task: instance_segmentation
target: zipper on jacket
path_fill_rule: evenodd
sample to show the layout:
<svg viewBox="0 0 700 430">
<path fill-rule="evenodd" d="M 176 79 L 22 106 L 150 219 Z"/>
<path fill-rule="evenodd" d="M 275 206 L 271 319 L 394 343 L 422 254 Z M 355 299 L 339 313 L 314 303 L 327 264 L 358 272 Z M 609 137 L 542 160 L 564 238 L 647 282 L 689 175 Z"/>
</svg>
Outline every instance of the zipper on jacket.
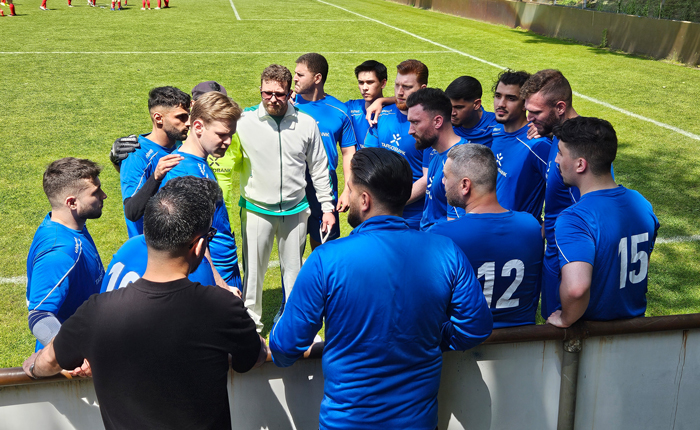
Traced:
<svg viewBox="0 0 700 430">
<path fill-rule="evenodd" d="M 281 123 L 284 118 L 277 124 L 278 130 L 278 139 L 279 153 L 280 175 L 280 189 L 279 210 L 281 213 L 282 209 L 282 201 L 283 189 L 282 191 L 283 183 L 283 174 L 282 170 L 283 166 L 282 157 L 282 153 L 281 130 Z"/>
</svg>

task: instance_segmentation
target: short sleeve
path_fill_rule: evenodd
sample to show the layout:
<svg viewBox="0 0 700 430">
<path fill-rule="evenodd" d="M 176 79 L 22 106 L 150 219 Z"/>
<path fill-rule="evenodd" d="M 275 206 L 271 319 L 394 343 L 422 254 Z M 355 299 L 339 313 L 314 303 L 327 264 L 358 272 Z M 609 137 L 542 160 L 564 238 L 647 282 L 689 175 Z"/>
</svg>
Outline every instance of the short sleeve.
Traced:
<svg viewBox="0 0 700 430">
<path fill-rule="evenodd" d="M 350 147 L 350 146 L 357 147 L 357 140 L 353 126 L 350 117 L 346 111 L 343 116 L 342 127 L 342 139 L 340 143 L 341 148 Z"/>
<path fill-rule="evenodd" d="M 34 310 L 45 311 L 57 314 L 64 302 L 68 294 L 69 284 L 69 275 L 77 263 L 75 259 L 61 251 L 56 250 L 46 253 L 38 257 L 33 263 L 30 283 L 28 286 L 28 310 Z"/>
<path fill-rule="evenodd" d="M 578 261 L 586 262 L 593 265 L 595 258 L 595 240 L 588 227 L 582 218 L 570 210 L 566 210 L 559 215 L 555 224 L 555 242 L 559 251 L 559 256 L 560 268 L 571 262 Z"/>
</svg>

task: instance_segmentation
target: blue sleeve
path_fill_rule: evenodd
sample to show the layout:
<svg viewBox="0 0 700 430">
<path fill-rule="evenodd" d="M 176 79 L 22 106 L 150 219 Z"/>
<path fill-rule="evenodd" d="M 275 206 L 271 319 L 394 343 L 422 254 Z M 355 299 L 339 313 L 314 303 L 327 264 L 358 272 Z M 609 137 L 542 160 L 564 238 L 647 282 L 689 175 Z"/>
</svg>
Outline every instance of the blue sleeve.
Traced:
<svg viewBox="0 0 700 430">
<path fill-rule="evenodd" d="M 532 149 L 535 155 L 533 158 L 534 168 L 542 178 L 546 181 L 547 175 L 548 162 L 547 162 L 549 155 L 551 147 L 551 141 L 548 139 L 543 139 L 536 142 L 532 145 Z"/>
<path fill-rule="evenodd" d="M 466 215 L 466 211 L 464 209 L 457 207 L 452 206 L 448 202 L 447 207 L 447 217 L 450 218 L 457 219 L 462 217 Z"/>
<path fill-rule="evenodd" d="M 149 171 L 148 167 L 149 163 L 137 153 L 126 158 L 122 163 L 120 169 L 120 181 L 121 185 L 122 201 L 133 196 L 145 183 L 151 173 Z"/>
<path fill-rule="evenodd" d="M 283 315 L 274 326 L 270 335 L 270 345 L 273 361 L 278 367 L 288 367 L 301 357 L 311 345 L 315 336 L 321 329 L 325 312 L 325 295 L 324 290 L 325 278 L 318 251 L 311 254 L 302 267 L 286 305 Z"/>
<path fill-rule="evenodd" d="M 429 168 L 430 160 L 430 156 L 432 149 L 433 148 L 427 148 L 423 150 L 422 168 Z"/>
<path fill-rule="evenodd" d="M 378 131 L 377 126 L 378 125 L 373 125 L 375 126 L 370 127 L 366 135 L 364 143 L 364 147 L 379 147 Z"/>
<path fill-rule="evenodd" d="M 69 284 L 69 274 L 76 264 L 76 260 L 63 252 L 59 251 L 52 251 L 39 256 L 33 263 L 31 279 L 27 289 L 28 310 L 36 310 L 45 311 L 57 314 L 64 302 L 68 294 Z"/>
<path fill-rule="evenodd" d="M 353 146 L 357 146 L 357 140 L 354 129 L 352 125 L 352 122 L 347 112 L 346 111 L 343 117 L 342 128 L 342 139 L 340 143 L 341 148 Z"/>
<path fill-rule="evenodd" d="M 472 267 L 464 254 L 458 247 L 454 246 L 454 257 L 456 269 L 456 275 L 454 281 L 452 300 L 448 309 L 448 320 L 442 326 L 442 338 L 441 347 L 442 351 L 451 350 L 464 351 L 481 343 L 491 334 L 493 327 L 492 315 L 484 297 L 481 286 L 473 271 Z"/>
<path fill-rule="evenodd" d="M 585 222 L 578 216 L 569 210 L 566 210 L 559 215 L 555 224 L 555 239 L 556 245 L 559 251 L 559 260 L 560 268 L 571 262 L 578 261 L 586 262 L 593 265 L 595 258 L 595 241 Z"/>
</svg>

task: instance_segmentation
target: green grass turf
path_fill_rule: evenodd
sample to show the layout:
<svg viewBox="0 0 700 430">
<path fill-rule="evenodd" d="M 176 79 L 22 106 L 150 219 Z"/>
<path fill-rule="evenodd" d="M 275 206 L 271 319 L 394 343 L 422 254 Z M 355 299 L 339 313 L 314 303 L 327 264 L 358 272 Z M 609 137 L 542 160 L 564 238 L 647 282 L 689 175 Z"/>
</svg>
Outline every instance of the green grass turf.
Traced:
<svg viewBox="0 0 700 430">
<path fill-rule="evenodd" d="M 19 18 L 0 18 L 0 76 L 4 77 L 0 89 L 2 136 L 0 166 L 0 250 L 0 279 L 25 275 L 25 260 L 35 229 L 50 209 L 41 189 L 41 174 L 49 162 L 68 155 L 94 159 L 106 167 L 101 177 L 108 196 L 102 218 L 88 223 L 105 265 L 126 238 L 118 179 L 106 156 L 115 137 L 151 130 L 146 105 L 148 89 L 162 85 L 173 85 L 188 91 L 199 82 L 212 79 L 220 82 L 243 107 L 258 103 L 259 73 L 273 61 L 293 69 L 295 59 L 304 52 L 321 52 L 330 61 L 330 71 L 326 91 L 342 100 L 359 97 L 352 69 L 367 58 L 382 61 L 390 68 L 390 91 L 395 64 L 408 58 L 418 58 L 430 67 L 430 85 L 445 88 L 455 77 L 469 73 L 484 84 L 484 105 L 491 111 L 490 86 L 498 72 L 496 68 L 413 37 L 314 0 L 233 0 L 243 21 L 237 21 L 228 0 L 173 0 L 171 9 L 143 11 L 136 0 L 121 12 L 111 12 L 105 0 L 98 1 L 103 8 L 91 8 L 79 0 L 69 9 L 64 0 L 49 0 L 50 12 L 39 11 L 37 2 L 15 1 Z M 532 33 L 421 10 L 379 0 L 331 0 L 342 7 L 499 65 L 533 72 L 543 68 L 560 68 L 577 92 L 700 135 L 697 102 L 700 96 L 700 71 L 693 69 L 536 35 Z M 651 202 L 662 223 L 661 237 L 699 235 L 698 141 L 576 97 L 573 103 L 579 114 L 607 118 L 617 129 L 621 147 L 614 167 L 619 183 L 641 191 Z M 651 260 L 648 316 L 700 311 L 698 242 L 659 244 Z M 5 283 L 0 284 L 0 367 L 17 366 L 32 350 L 32 338 L 26 326 L 24 285 Z M 268 330 L 281 296 L 279 268 L 272 268 L 266 276 L 264 321 Z M 236 214 L 230 221 L 240 239 L 240 218 Z M 351 230 L 342 216 L 343 236 Z"/>
</svg>

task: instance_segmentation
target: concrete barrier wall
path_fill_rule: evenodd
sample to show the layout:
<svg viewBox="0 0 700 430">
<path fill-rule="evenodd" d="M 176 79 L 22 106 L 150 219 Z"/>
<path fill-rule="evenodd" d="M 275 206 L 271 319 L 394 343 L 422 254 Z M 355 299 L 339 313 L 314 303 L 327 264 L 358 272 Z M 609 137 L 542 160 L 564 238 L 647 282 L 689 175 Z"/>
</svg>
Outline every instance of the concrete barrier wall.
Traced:
<svg viewBox="0 0 700 430">
<path fill-rule="evenodd" d="M 631 333 L 591 337 L 583 340 L 578 378 L 575 428 L 583 430 L 689 429 L 697 429 L 700 421 L 700 360 L 700 328 L 649 333 Z M 535 340 L 528 341 L 485 344 L 466 352 L 445 353 L 439 398 L 439 429 L 530 429 L 553 430 L 557 428 L 561 367 L 564 352 L 561 340 Z M 229 388 L 233 429 L 276 429 L 285 430 L 318 428 L 319 407 L 323 392 L 321 359 L 305 359 L 286 369 L 276 368 L 272 362 L 245 374 L 230 373 Z M 103 429 L 92 380 L 88 379 L 53 382 L 34 382 L 25 377 L 24 385 L 0 385 L 0 429 L 40 429 Z M 534 333 L 553 331 L 550 325 L 535 328 Z"/>
<path fill-rule="evenodd" d="M 700 65 L 700 24 L 586 10 L 577 8 L 504 0 L 391 0 L 398 3 L 411 5 L 477 20 L 514 27 L 520 27 L 547 36 L 572 39 L 585 43 L 600 45 L 606 32 L 607 45 L 611 48 L 634 54 L 647 55 L 657 59 L 668 58 L 691 65 Z"/>
</svg>

